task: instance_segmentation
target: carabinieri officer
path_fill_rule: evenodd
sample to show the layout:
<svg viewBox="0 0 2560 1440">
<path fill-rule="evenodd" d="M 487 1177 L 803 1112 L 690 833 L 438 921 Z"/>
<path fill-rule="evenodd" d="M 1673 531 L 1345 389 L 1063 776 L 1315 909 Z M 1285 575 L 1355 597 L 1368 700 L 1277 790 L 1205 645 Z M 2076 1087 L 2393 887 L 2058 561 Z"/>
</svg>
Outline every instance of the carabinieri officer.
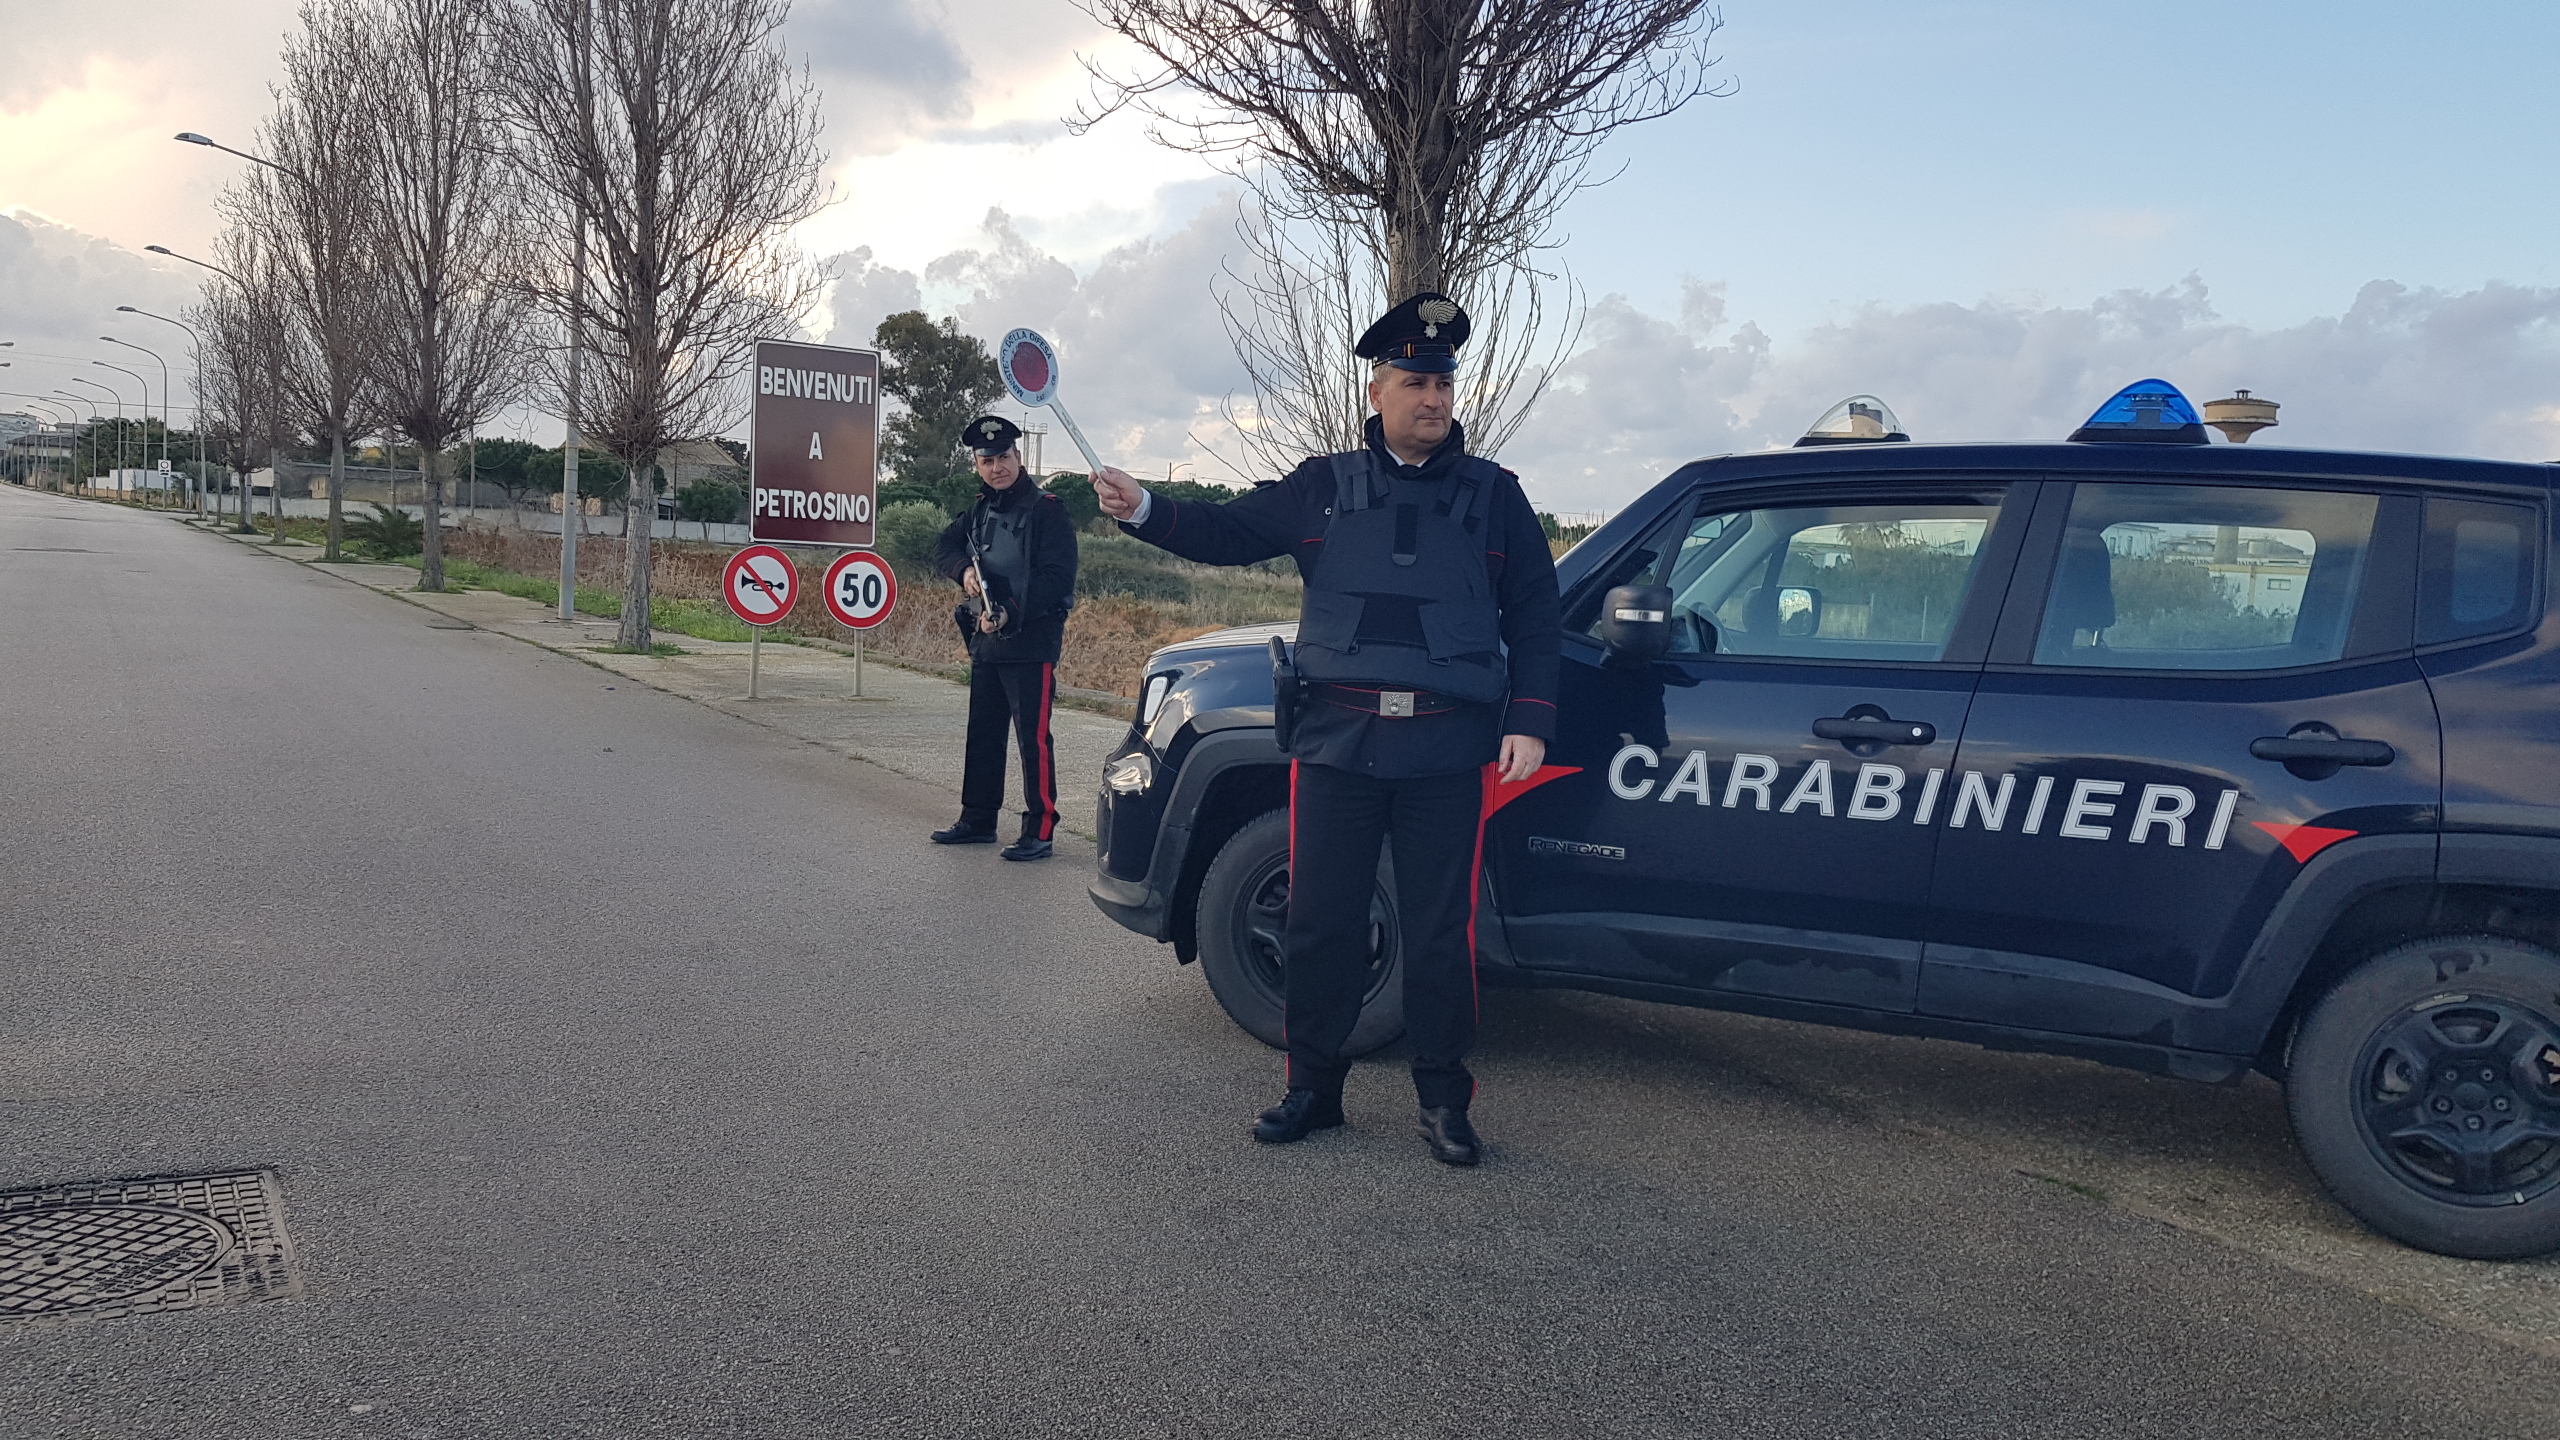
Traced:
<svg viewBox="0 0 2560 1440">
<path fill-rule="evenodd" d="M 1305 582 L 1295 659 L 1309 694 L 1291 734 L 1292 880 L 1284 941 L 1288 1093 L 1253 1126 L 1256 1139 L 1283 1144 L 1343 1123 L 1344 1046 L 1359 1015 L 1369 960 L 1369 898 L 1383 841 L 1392 846 L 1398 913 L 1405 930 L 1405 1013 L 1424 1138 L 1439 1161 L 1475 1165 L 1482 1150 L 1467 1113 L 1476 1085 L 1464 1062 L 1478 1024 L 1472 936 L 1483 804 L 1493 779 L 1526 780 L 1540 769 L 1556 718 L 1561 609 L 1552 559 L 1540 522 L 1513 473 L 1469 453 L 1454 417 L 1456 352 L 1469 333 L 1468 316 L 1448 297 L 1426 292 L 1397 306 L 1362 335 L 1355 352 L 1374 364 L 1364 448 L 1305 461 L 1283 480 L 1219 505 L 1152 496 L 1126 473 L 1106 466 L 1095 477 L 1100 505 L 1130 533 L 1193 561 L 1231 565 L 1293 555 Z"/>
<path fill-rule="evenodd" d="M 1025 806 L 1019 838 L 1000 853 L 1005 860 L 1028 861 L 1050 856 L 1058 814 L 1051 712 L 1066 617 L 1074 605 L 1078 555 L 1074 526 L 1061 501 L 1026 478 L 1018 445 L 1019 427 L 999 416 L 980 416 L 963 428 L 962 443 L 970 451 L 983 486 L 971 507 L 941 532 L 935 551 L 936 569 L 962 587 L 967 601 L 954 612 L 972 660 L 960 819 L 930 837 L 937 845 L 993 842 L 1004 790 L 1006 730 L 1013 730 L 1021 753 Z"/>
</svg>

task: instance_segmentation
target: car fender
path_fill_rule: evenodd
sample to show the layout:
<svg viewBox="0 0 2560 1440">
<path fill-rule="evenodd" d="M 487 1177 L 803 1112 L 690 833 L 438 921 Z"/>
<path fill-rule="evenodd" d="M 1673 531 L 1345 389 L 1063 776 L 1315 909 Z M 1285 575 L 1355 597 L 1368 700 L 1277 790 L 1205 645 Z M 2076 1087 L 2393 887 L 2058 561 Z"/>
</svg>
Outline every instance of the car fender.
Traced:
<svg viewBox="0 0 2560 1440">
<path fill-rule="evenodd" d="M 1221 777 L 1243 766 L 1285 767 L 1289 759 L 1276 745 L 1266 709 L 1257 727 L 1231 711 L 1209 712 L 1222 718 L 1235 717 L 1234 727 L 1200 732 L 1184 750 L 1163 807 L 1146 879 L 1133 883 L 1102 876 L 1088 888 L 1098 907 L 1129 928 L 1159 942 L 1173 939 L 1176 906 L 1190 862 L 1198 817 Z"/>
<path fill-rule="evenodd" d="M 2227 995 L 2191 1016 L 2192 1027 L 2180 1042 L 2194 1048 L 2239 1054 L 2261 1051 L 2296 999 L 2296 990 L 2336 922 L 2365 897 L 2386 889 L 2435 883 L 2440 836 L 2430 833 L 2361 837 L 2330 846 L 2305 865 L 2264 921 Z"/>
</svg>

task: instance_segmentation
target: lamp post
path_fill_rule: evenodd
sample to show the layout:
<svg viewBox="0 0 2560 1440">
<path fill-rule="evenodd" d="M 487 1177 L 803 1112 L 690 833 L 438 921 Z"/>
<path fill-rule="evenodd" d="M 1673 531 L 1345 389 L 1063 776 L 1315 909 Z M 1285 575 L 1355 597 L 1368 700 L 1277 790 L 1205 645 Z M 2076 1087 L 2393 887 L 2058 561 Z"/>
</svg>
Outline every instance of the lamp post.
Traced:
<svg viewBox="0 0 2560 1440">
<path fill-rule="evenodd" d="M 203 472 L 205 465 L 202 392 L 201 335 L 186 322 L 128 305 L 119 305 L 116 310 L 123 313 L 132 313 L 178 326 L 189 334 L 194 375 L 191 384 L 191 402 L 195 416 L 196 464 L 197 469 L 192 488 L 199 514 L 203 510 L 205 497 Z M 164 455 L 166 439 L 164 431 Z"/>
<path fill-rule="evenodd" d="M 277 392 L 276 413 L 271 416 L 271 512 L 274 522 L 273 544 L 285 543 L 282 508 L 281 438 L 279 434 L 282 384 L 271 357 L 271 381 Z M 278 172 L 316 196 L 317 187 L 302 172 L 253 153 L 226 146 L 195 132 L 180 132 L 173 137 L 180 142 L 216 149 Z M 331 512 L 333 522 L 328 533 L 327 559 L 337 561 L 340 536 L 335 520 L 341 510 L 345 480 L 345 435 L 332 433 Z M 145 248 L 177 259 L 190 259 L 156 245 Z M 254 528 L 248 522 L 244 495 L 242 531 Z M 231 273 L 201 261 L 189 261 L 227 274 Z"/>
<path fill-rule="evenodd" d="M 90 411 L 90 420 L 83 434 L 90 444 L 92 466 L 97 462 L 95 430 L 99 413 L 94 399 L 58 386 L 52 394 L 87 406 Z"/>
<path fill-rule="evenodd" d="M 141 442 L 142 458 L 147 466 L 149 458 L 148 425 L 149 413 L 147 380 L 138 372 L 101 360 L 92 360 L 92 364 L 135 379 L 141 391 L 140 402 L 144 432 Z M 123 451 L 123 435 L 119 436 L 119 465 L 122 469 Z"/>
<path fill-rule="evenodd" d="M 59 401 L 47 396 L 30 392 L 0 391 L 0 395 L 38 402 L 43 408 L 42 417 L 53 425 L 68 428 L 63 414 L 54 413 L 61 408 Z M 22 460 L 21 470 L 22 476 L 27 466 Z"/>
<path fill-rule="evenodd" d="M 161 459 L 165 466 L 168 459 L 168 440 L 174 412 L 174 401 L 166 359 L 147 347 L 109 335 L 103 335 L 99 338 L 105 342 L 136 350 L 160 363 L 163 375 L 163 404 L 161 446 Z M 147 469 L 151 463 L 148 448 L 148 417 L 146 412 L 145 423 L 145 448 L 144 461 Z"/>
<path fill-rule="evenodd" d="M 270 362 L 271 411 L 270 416 L 270 448 L 271 494 L 280 515 L 280 430 L 283 399 L 281 378 L 275 372 L 272 352 Z M 252 288 L 239 275 L 223 266 L 185 255 L 158 244 L 144 246 L 147 251 L 206 269 L 232 280 L 246 296 Z M 250 486 L 243 480 L 239 497 L 239 519 L 235 534 L 255 533 L 249 517 Z M 201 137 L 185 136 L 194 143 L 212 144 Z M 279 517 L 277 535 L 281 542 L 282 529 Z"/>
<path fill-rule="evenodd" d="M 116 470 L 122 468 L 124 415 L 120 393 L 108 385 L 80 376 L 71 376 L 66 383 L 92 387 L 107 395 L 119 418 L 119 439 Z M 94 438 L 95 425 L 102 423 L 103 411 L 98 419 L 93 421 L 92 465 L 99 465 L 104 459 Z M 108 487 L 98 486 L 102 490 Z"/>
</svg>

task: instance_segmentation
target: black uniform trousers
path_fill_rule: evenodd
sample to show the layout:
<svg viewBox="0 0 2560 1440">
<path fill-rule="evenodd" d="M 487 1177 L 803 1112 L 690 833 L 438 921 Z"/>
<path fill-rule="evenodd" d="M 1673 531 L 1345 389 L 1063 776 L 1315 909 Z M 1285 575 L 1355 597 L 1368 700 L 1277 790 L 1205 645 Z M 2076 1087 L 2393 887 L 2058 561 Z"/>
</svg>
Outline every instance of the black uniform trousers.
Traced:
<svg viewBox="0 0 2560 1440">
<path fill-rule="evenodd" d="M 1391 846 L 1396 908 L 1402 938 L 1404 1007 L 1417 1095 L 1423 1107 L 1468 1106 L 1475 1081 L 1463 1062 L 1476 1037 L 1477 999 L 1473 939 L 1484 781 L 1482 771 L 1386 780 L 1302 760 L 1292 765 L 1291 885 L 1285 934 L 1286 1028 L 1289 1086 L 1339 1094 L 1349 1067 L 1341 1051 L 1358 1020 L 1369 978 L 1371 904 L 1382 841 Z"/>
<path fill-rule="evenodd" d="M 962 790 L 961 823 L 993 830 L 1003 803 L 1008 729 L 1017 742 L 1023 770 L 1023 838 L 1052 839 L 1057 821 L 1055 758 L 1051 721 L 1055 671 L 1053 663 L 1013 663 L 978 661 L 972 664 Z"/>
</svg>

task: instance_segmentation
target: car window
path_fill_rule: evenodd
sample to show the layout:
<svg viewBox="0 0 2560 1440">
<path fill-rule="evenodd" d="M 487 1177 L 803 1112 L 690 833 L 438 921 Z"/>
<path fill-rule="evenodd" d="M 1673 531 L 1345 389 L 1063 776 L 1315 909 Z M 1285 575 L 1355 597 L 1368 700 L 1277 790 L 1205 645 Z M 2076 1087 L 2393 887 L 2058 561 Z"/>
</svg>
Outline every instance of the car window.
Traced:
<svg viewBox="0 0 2560 1440">
<path fill-rule="evenodd" d="M 2537 565 L 2541 527 L 2538 513 L 2529 506 L 2433 497 L 2427 500 L 2418 629 L 2419 643 L 2427 644 L 2472 638 L 2520 628 L 2532 622 L 2539 611 Z"/>
<path fill-rule="evenodd" d="M 1709 647 L 1729 655 L 1931 663 L 1940 659 L 1978 568 L 1981 547 L 1999 511 L 1998 493 L 1893 501 L 1724 508 L 1713 500 L 1649 538 L 1620 583 L 1659 583 L 1672 591 L 1673 653 L 1699 654 Z"/>
<path fill-rule="evenodd" d="M 2376 496 L 2324 491 L 2085 482 L 2076 487 L 2048 594 L 2034 661 L 2057 666 L 2216 670 L 2272 669 L 2327 662 L 2342 657 L 2379 502 Z"/>
</svg>

